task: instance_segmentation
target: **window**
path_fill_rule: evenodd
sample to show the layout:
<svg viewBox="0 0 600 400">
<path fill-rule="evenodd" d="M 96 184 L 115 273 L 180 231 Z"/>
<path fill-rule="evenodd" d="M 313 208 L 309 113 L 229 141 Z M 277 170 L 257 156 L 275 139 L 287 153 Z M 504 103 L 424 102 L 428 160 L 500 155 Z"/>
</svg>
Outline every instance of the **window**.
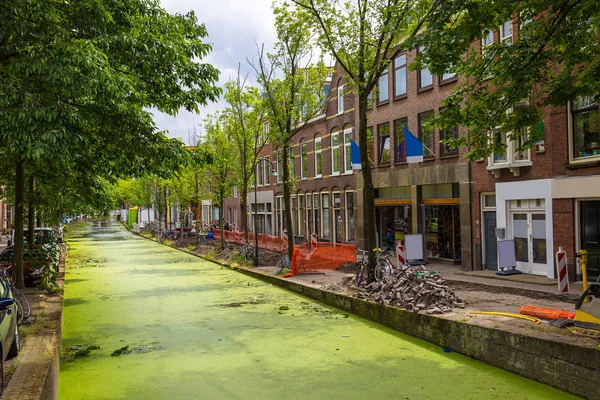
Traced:
<svg viewBox="0 0 600 400">
<path fill-rule="evenodd" d="M 354 192 L 346 192 L 346 201 L 345 205 L 346 211 L 346 240 L 349 242 L 354 242 L 355 238 L 355 221 L 354 217 L 355 211 L 354 206 L 355 208 L 354 201 Z"/>
<path fill-rule="evenodd" d="M 322 148 L 321 137 L 317 136 L 316 136 L 314 140 L 315 148 L 315 177 L 321 177 L 322 175 Z"/>
<path fill-rule="evenodd" d="M 533 16 L 527 16 L 531 14 L 531 12 L 529 9 L 528 11 L 522 12 L 519 13 L 519 19 L 520 27 L 522 28 L 533 21 Z M 521 34 L 520 31 L 519 34 Z"/>
<path fill-rule="evenodd" d="M 284 200 L 282 196 L 277 196 L 275 205 L 276 205 L 277 228 L 277 233 L 276 231 L 277 236 L 282 236 L 282 232 L 285 228 L 285 215 L 284 211 L 285 209 L 285 205 Z"/>
<path fill-rule="evenodd" d="M 389 99 L 389 70 L 387 67 L 382 73 L 378 81 L 378 103 L 382 103 L 388 101 Z"/>
<path fill-rule="evenodd" d="M 298 197 L 298 203 L 299 207 L 298 212 L 299 224 L 297 233 L 300 235 L 306 235 L 306 222 L 305 205 L 305 201 L 304 203 L 305 198 L 303 194 L 299 194 Z"/>
<path fill-rule="evenodd" d="M 507 45 L 511 45 L 513 41 L 513 29 L 512 20 L 511 20 L 504 22 L 502 26 L 500 28 L 500 41 L 503 43 Z"/>
<path fill-rule="evenodd" d="M 281 183 L 282 181 L 283 172 L 282 165 L 282 150 L 277 150 L 277 183 Z M 291 162 L 291 159 L 288 161 Z"/>
<path fill-rule="evenodd" d="M 367 127 L 367 142 L 368 156 L 370 161 L 373 162 L 374 159 L 375 161 L 375 153 L 373 131 L 373 127 Z"/>
<path fill-rule="evenodd" d="M 389 163 L 391 159 L 391 151 L 390 134 L 390 130 L 389 123 L 380 124 L 377 128 L 379 137 L 378 144 L 379 142 L 379 163 L 384 164 Z"/>
<path fill-rule="evenodd" d="M 454 66 L 451 65 L 448 70 L 443 74 L 441 78 L 442 82 L 445 81 L 452 79 L 456 77 L 456 73 L 454 70 Z"/>
<path fill-rule="evenodd" d="M 424 69 L 419 70 L 419 88 L 425 88 L 429 87 L 433 85 L 433 77 L 429 69 L 426 68 Z M 423 53 L 425 47 L 421 46 L 419 48 L 419 53 Z"/>
<path fill-rule="evenodd" d="M 440 142 L 440 152 L 442 156 L 454 155 L 458 155 L 458 148 L 452 146 L 442 142 L 446 139 L 456 139 L 458 136 L 458 127 L 457 126 L 447 129 L 441 130 L 440 135 L 441 139 Z"/>
<path fill-rule="evenodd" d="M 315 193 L 314 195 L 313 193 L 313 202 L 314 224 L 314 229 L 313 233 L 317 234 L 317 236 L 319 236 L 320 228 L 320 222 L 321 224 L 320 216 L 319 203 L 320 205 L 319 195 Z"/>
<path fill-rule="evenodd" d="M 484 36 L 482 39 L 482 45 L 481 50 L 483 56 L 487 53 L 487 48 L 493 44 L 494 40 L 494 36 L 493 31 L 486 31 L 484 32 Z"/>
<path fill-rule="evenodd" d="M 257 174 L 258 186 L 263 186 L 264 180 L 264 172 L 263 170 L 264 166 L 264 162 L 262 158 L 261 157 L 258 161 L 257 166 L 257 170 L 258 170 Z"/>
<path fill-rule="evenodd" d="M 341 242 L 342 238 L 342 225 L 341 202 L 341 193 L 337 192 L 332 193 L 333 207 L 333 235 L 334 233 L 333 241 L 337 242 Z"/>
<path fill-rule="evenodd" d="M 406 54 L 402 54 L 394 60 L 394 97 L 406 95 L 407 89 L 407 69 Z"/>
<path fill-rule="evenodd" d="M 367 98 L 367 109 L 370 110 L 373 108 L 373 89 L 369 94 Z"/>
<path fill-rule="evenodd" d="M 394 121 L 394 134 L 395 156 L 395 162 L 406 162 L 406 145 L 404 135 L 404 128 L 407 127 L 407 119 L 403 118 Z"/>
<path fill-rule="evenodd" d="M 501 128 L 496 128 L 493 132 L 494 148 L 499 151 L 494 151 L 493 156 L 493 163 L 500 163 L 507 162 L 506 151 L 507 140 L 506 133 L 501 132 Z"/>
<path fill-rule="evenodd" d="M 580 96 L 571 102 L 571 124 L 572 146 L 572 158 L 585 158 L 589 157 L 600 156 L 600 119 L 598 103 L 594 101 L 594 96 Z"/>
<path fill-rule="evenodd" d="M 297 197 L 293 195 L 291 197 L 291 210 L 292 228 L 293 232 L 298 232 L 298 216 Z"/>
<path fill-rule="evenodd" d="M 288 161 L 289 173 L 290 177 L 295 177 L 295 160 L 294 149 L 293 147 L 289 147 L 289 154 Z"/>
<path fill-rule="evenodd" d="M 272 203 L 251 203 L 250 206 L 251 212 L 252 226 L 251 224 L 252 231 L 256 231 L 256 227 L 258 227 L 257 233 L 271 234 L 272 222 Z"/>
<path fill-rule="evenodd" d="M 430 124 L 434 116 L 434 112 L 428 112 L 419 114 L 419 138 L 423 144 L 423 152 L 424 158 L 434 158 L 435 156 L 431 149 L 435 148 L 434 147 L 434 133 L 435 135 L 434 127 Z"/>
<path fill-rule="evenodd" d="M 308 175 L 307 154 L 307 150 L 306 146 L 307 146 L 303 139 L 300 143 L 301 159 L 301 166 L 300 164 L 301 172 L 301 179 L 307 179 Z"/>
<path fill-rule="evenodd" d="M 332 175 L 339 175 L 340 171 L 340 155 L 339 136 L 339 132 L 335 132 L 331 134 L 331 147 L 332 169 Z"/>
<path fill-rule="evenodd" d="M 261 144 L 265 144 L 268 142 L 269 134 L 269 122 L 264 122 L 263 125 L 263 131 L 261 139 Z"/>
<path fill-rule="evenodd" d="M 338 114 L 340 114 L 344 112 L 344 85 L 338 86 L 338 90 L 337 88 L 338 94 L 337 100 L 338 106 Z"/>
<path fill-rule="evenodd" d="M 330 236 L 329 205 L 329 195 L 330 194 L 326 193 L 321 194 L 322 222 L 322 238 L 329 238 Z"/>
<path fill-rule="evenodd" d="M 308 193 L 306 195 L 306 199 L 307 221 L 307 236 L 314 232 L 313 223 L 312 199 L 312 195 Z"/>
<path fill-rule="evenodd" d="M 233 197 L 236 198 L 238 197 L 238 192 L 237 185 L 234 185 L 233 188 Z"/>
<path fill-rule="evenodd" d="M 351 150 L 352 128 L 348 128 L 344 130 L 344 163 L 345 173 L 352 173 L 352 167 Z"/>
<path fill-rule="evenodd" d="M 234 209 L 233 207 L 233 223 L 236 225 L 238 225 L 238 221 L 237 212 L 238 210 L 236 206 Z"/>
</svg>

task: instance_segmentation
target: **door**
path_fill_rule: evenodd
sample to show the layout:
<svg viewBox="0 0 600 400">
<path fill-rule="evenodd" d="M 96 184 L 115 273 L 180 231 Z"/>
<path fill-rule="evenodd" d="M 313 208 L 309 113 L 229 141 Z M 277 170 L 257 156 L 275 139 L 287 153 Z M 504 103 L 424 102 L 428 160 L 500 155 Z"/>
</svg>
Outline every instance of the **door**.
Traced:
<svg viewBox="0 0 600 400">
<path fill-rule="evenodd" d="M 600 254 L 600 201 L 581 201 L 580 224 L 581 249 L 586 250 L 592 254 Z M 596 280 L 600 274 L 600 256 L 596 255 L 592 255 L 588 257 L 587 269 L 588 273 L 588 280 Z"/>
<path fill-rule="evenodd" d="M 486 269 L 497 270 L 498 266 L 497 261 L 497 242 L 495 230 L 496 228 L 496 211 L 492 212 L 484 212 L 484 235 L 485 257 L 485 265 Z"/>
<path fill-rule="evenodd" d="M 538 275 L 547 275 L 546 238 L 546 219 L 544 213 L 528 212 L 512 213 L 512 219 L 513 237 L 515 241 L 515 250 L 516 254 L 517 268 L 523 272 Z"/>
</svg>

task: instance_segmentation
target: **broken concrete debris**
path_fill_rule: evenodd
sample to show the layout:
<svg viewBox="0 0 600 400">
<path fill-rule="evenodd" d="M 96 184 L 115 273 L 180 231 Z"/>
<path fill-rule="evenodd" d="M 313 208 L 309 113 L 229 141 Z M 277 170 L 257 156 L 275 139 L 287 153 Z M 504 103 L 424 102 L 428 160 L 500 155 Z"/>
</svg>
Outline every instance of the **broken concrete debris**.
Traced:
<svg viewBox="0 0 600 400">
<path fill-rule="evenodd" d="M 396 269 L 393 273 L 382 280 L 373 282 L 366 286 L 363 292 L 355 294 L 356 298 L 369 299 L 381 304 L 394 306 L 417 312 L 422 311 L 428 314 L 442 314 L 451 311 L 455 308 L 464 308 L 465 306 L 439 274 L 429 272 L 422 266 L 404 266 Z"/>
</svg>

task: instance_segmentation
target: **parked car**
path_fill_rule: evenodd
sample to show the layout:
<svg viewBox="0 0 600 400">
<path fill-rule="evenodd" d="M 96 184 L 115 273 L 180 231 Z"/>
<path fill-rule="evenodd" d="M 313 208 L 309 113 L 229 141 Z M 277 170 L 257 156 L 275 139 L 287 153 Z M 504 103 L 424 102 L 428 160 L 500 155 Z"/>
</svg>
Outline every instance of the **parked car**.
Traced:
<svg viewBox="0 0 600 400">
<path fill-rule="evenodd" d="M 43 245 L 34 245 L 25 245 L 23 255 L 24 277 L 25 284 L 28 286 L 32 286 L 37 282 L 41 281 L 44 275 L 44 268 L 48 267 L 54 262 L 53 257 Z M 0 255 L 0 270 L 6 270 L 11 277 L 13 272 L 14 252 L 14 246 L 9 246 Z"/>
<path fill-rule="evenodd" d="M 6 359 L 15 357 L 20 352 L 20 342 L 17 321 L 17 308 L 11 292 L 9 284 L 4 275 L 0 273 L 0 378 L 0 395 L 4 387 L 4 375 L 3 366 Z"/>
</svg>

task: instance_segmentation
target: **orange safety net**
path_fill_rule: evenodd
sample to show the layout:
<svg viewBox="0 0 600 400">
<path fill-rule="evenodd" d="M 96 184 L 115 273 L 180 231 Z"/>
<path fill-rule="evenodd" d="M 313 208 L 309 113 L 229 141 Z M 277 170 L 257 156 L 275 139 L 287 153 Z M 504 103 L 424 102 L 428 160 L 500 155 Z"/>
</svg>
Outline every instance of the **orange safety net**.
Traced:
<svg viewBox="0 0 600 400">
<path fill-rule="evenodd" d="M 318 242 L 316 247 L 311 247 L 310 243 L 294 246 L 298 251 L 295 265 L 292 263 L 292 275 L 305 273 L 316 272 L 324 270 L 334 270 L 339 268 L 345 263 L 349 262 L 353 263 L 356 262 L 356 244 L 343 244 L 327 242 Z"/>
<path fill-rule="evenodd" d="M 261 248 L 277 252 L 284 252 L 286 247 L 281 237 L 265 234 L 258 234 L 258 247 Z M 237 240 L 235 231 L 225 230 L 224 232 L 225 240 L 231 243 L 244 244 L 244 237 L 243 232 L 239 232 Z M 220 229 L 213 229 L 214 240 L 221 240 L 221 233 Z M 256 237 L 254 233 L 249 233 L 249 241 L 252 246 L 254 246 Z"/>
<path fill-rule="evenodd" d="M 575 316 L 575 312 L 571 312 L 555 309 L 538 307 L 529 305 L 527 306 L 521 306 L 519 312 L 520 314 L 532 316 L 539 318 L 547 319 L 551 320 L 564 319 L 573 319 Z"/>
</svg>

